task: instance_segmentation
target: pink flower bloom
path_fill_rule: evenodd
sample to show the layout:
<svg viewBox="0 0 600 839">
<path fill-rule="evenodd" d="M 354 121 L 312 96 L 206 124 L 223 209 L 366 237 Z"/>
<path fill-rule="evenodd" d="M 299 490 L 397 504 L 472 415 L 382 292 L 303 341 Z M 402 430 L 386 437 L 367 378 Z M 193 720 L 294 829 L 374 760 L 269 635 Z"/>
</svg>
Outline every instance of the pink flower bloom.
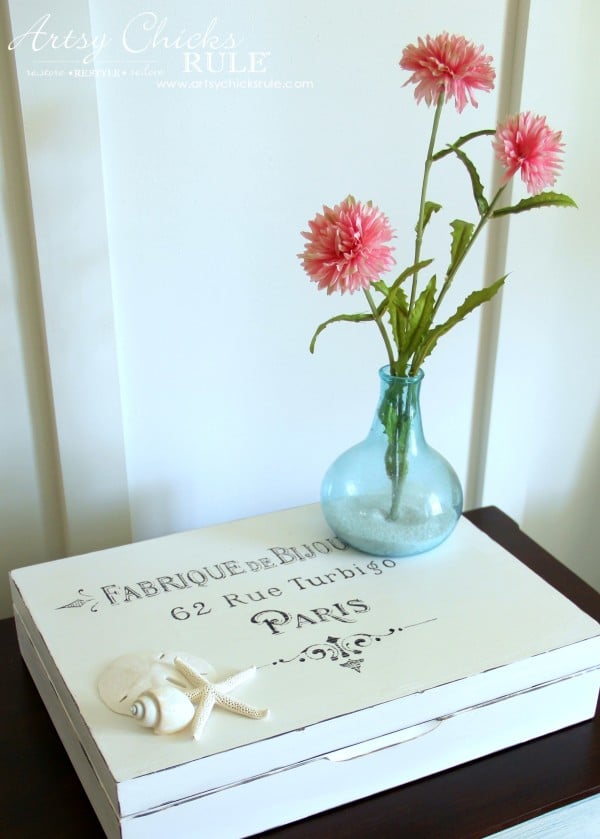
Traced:
<svg viewBox="0 0 600 839">
<path fill-rule="evenodd" d="M 404 49 L 399 65 L 405 70 L 412 71 L 412 75 L 406 84 L 412 82 L 416 84 L 415 95 L 417 103 L 424 99 L 427 105 L 436 104 L 440 94 L 444 91 L 446 102 L 454 96 L 457 112 L 461 112 L 469 101 L 474 107 L 478 107 L 474 97 L 475 90 L 491 91 L 494 86 L 495 72 L 491 64 L 492 60 L 491 56 L 484 55 L 482 46 L 477 47 L 462 36 L 443 33 L 435 37 L 427 36 L 424 42 L 420 37 L 417 46 L 411 44 Z"/>
<path fill-rule="evenodd" d="M 318 214 L 309 222 L 310 232 L 301 233 L 308 241 L 302 254 L 298 255 L 302 262 L 304 270 L 320 289 L 326 289 L 328 294 L 336 291 L 352 293 L 361 289 L 365 289 L 383 273 L 391 268 L 395 261 L 392 255 L 392 247 L 386 244 L 394 236 L 388 218 L 370 202 L 362 204 L 350 196 L 332 209 L 324 205 L 322 214 Z"/>
<path fill-rule="evenodd" d="M 503 125 L 498 126 L 493 144 L 496 155 L 506 170 L 504 182 L 508 181 L 519 170 L 530 194 L 537 194 L 548 186 L 552 186 L 562 165 L 560 156 L 564 145 L 561 141 L 562 135 L 560 131 L 554 133 L 546 123 L 546 118 L 526 112 L 509 117 Z"/>
</svg>

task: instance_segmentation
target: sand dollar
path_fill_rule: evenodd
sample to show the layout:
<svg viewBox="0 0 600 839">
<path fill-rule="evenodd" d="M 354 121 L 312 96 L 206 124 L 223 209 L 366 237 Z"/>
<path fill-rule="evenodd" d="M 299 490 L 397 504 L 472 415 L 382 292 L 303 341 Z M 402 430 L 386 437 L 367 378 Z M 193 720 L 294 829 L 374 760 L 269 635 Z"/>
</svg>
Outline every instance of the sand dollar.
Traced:
<svg viewBox="0 0 600 839">
<path fill-rule="evenodd" d="M 120 714 L 129 715 L 132 704 L 143 694 L 155 688 L 159 688 L 164 685 L 173 685 L 185 691 L 192 687 L 186 678 L 174 665 L 175 658 L 181 658 L 190 664 L 209 680 L 213 679 L 215 671 L 209 662 L 199 657 L 182 652 L 166 651 L 142 651 L 123 655 L 111 662 L 103 671 L 98 679 L 97 688 L 102 701 L 112 710 Z"/>
</svg>

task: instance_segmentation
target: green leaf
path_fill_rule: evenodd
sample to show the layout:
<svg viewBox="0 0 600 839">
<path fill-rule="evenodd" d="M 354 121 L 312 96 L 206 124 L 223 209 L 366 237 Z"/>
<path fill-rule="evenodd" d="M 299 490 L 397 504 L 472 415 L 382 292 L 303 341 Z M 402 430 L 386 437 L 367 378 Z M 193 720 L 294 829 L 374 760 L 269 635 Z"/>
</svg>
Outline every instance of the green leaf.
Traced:
<svg viewBox="0 0 600 839">
<path fill-rule="evenodd" d="M 433 155 L 432 160 L 435 161 L 440 159 L 454 152 L 455 149 L 460 147 L 473 139 L 482 136 L 492 136 L 496 133 L 496 129 L 482 129 L 468 134 L 461 137 L 454 143 L 449 145 L 449 146 Z"/>
<path fill-rule="evenodd" d="M 395 343 L 401 353 L 404 342 L 405 325 L 408 314 L 408 299 L 406 294 L 402 288 L 399 286 L 392 289 L 387 301 L 389 319 Z"/>
<path fill-rule="evenodd" d="M 386 296 L 378 308 L 378 316 L 382 317 L 387 309 L 395 342 L 400 352 L 404 346 L 405 322 L 408 315 L 408 298 L 401 285 L 406 279 L 432 263 L 434 259 L 427 259 L 412 265 L 405 269 L 396 279 L 390 288 L 385 287 L 385 291 L 378 287 L 380 282 L 371 284 Z"/>
<path fill-rule="evenodd" d="M 424 230 L 430 220 L 432 215 L 438 212 L 442 209 L 442 205 L 435 202 L 426 201 L 424 205 L 423 224 L 422 230 Z M 417 229 L 415 226 L 415 232 Z"/>
<path fill-rule="evenodd" d="M 474 226 L 473 224 L 460 219 L 456 219 L 450 223 L 452 229 L 451 260 L 448 272 L 449 275 L 464 254 L 472 237 Z"/>
<path fill-rule="evenodd" d="M 420 344 L 423 337 L 431 325 L 435 301 L 436 287 L 436 277 L 434 274 L 429 282 L 416 300 L 409 318 L 407 331 L 409 340 L 406 349 L 406 362 L 412 356 Z"/>
<path fill-rule="evenodd" d="M 503 285 L 507 275 L 505 275 L 489 286 L 476 290 L 470 294 L 457 309 L 455 313 L 443 323 L 436 326 L 430 330 L 425 339 L 422 350 L 415 358 L 413 362 L 413 370 L 421 366 L 423 362 L 431 353 L 435 347 L 440 337 L 448 332 L 476 308 L 492 299 Z"/>
<path fill-rule="evenodd" d="M 373 321 L 374 319 L 373 315 L 369 313 L 358 313 L 356 314 L 342 314 L 331 318 L 319 325 L 312 338 L 309 349 L 311 353 L 314 353 L 317 338 L 322 331 L 329 325 L 335 322 L 345 321 L 348 322 L 360 322 Z"/>
<path fill-rule="evenodd" d="M 400 286 L 391 289 L 388 301 L 390 309 L 397 309 L 406 317 L 408 314 L 408 298 L 406 292 Z"/>
<path fill-rule="evenodd" d="M 480 215 L 484 215 L 489 210 L 489 205 L 484 195 L 483 187 L 479 175 L 475 166 L 468 156 L 461 150 L 454 146 L 453 151 L 466 168 L 470 177 L 474 198 Z"/>
<path fill-rule="evenodd" d="M 395 280 L 391 287 L 391 291 L 395 290 L 409 277 L 417 273 L 422 269 L 430 265 L 433 261 L 433 259 L 426 259 L 410 266 L 403 271 Z"/>
<path fill-rule="evenodd" d="M 408 392 L 404 384 L 391 384 L 384 393 L 378 409 L 378 417 L 383 427 L 388 440 L 384 460 L 387 474 L 391 481 L 397 486 L 407 472 L 408 466 L 408 439 L 411 427 L 411 406 L 408 399 Z"/>
<path fill-rule="evenodd" d="M 497 217 L 509 214 L 514 214 L 545 206 L 572 207 L 577 207 L 577 205 L 567 194 L 556 193 L 552 191 L 546 191 L 522 200 L 518 204 L 498 209 L 493 211 L 492 217 Z"/>
<path fill-rule="evenodd" d="M 383 280 L 372 281 L 370 286 L 379 292 L 386 297 L 389 295 L 390 288 L 388 286 Z"/>
<path fill-rule="evenodd" d="M 391 299 L 394 297 L 395 291 L 394 287 L 390 287 L 382 280 L 371 282 L 371 287 L 380 293 L 383 297 L 381 301 L 377 306 L 377 317 L 381 319 L 389 308 Z"/>
</svg>

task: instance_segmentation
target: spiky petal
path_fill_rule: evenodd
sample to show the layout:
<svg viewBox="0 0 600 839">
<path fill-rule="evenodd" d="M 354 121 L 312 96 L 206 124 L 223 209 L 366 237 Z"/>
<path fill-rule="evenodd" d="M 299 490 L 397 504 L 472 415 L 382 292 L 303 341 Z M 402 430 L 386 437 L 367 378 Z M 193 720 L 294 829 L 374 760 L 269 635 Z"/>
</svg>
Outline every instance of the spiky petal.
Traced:
<svg viewBox="0 0 600 839">
<path fill-rule="evenodd" d="M 358 290 L 367 288 L 394 264 L 393 249 L 387 244 L 393 237 L 393 232 L 386 216 L 370 202 L 363 204 L 350 196 L 332 208 L 323 206 L 323 213 L 319 213 L 309 223 L 310 230 L 301 234 L 308 240 L 302 253 L 298 255 L 308 276 L 329 294 L 336 291 L 353 293 Z"/>
<path fill-rule="evenodd" d="M 530 112 L 524 112 L 509 117 L 504 123 L 498 126 L 493 143 L 495 154 L 506 170 L 504 179 L 507 183 L 518 171 L 530 194 L 537 194 L 545 188 L 553 185 L 562 166 L 562 133 L 552 131 L 548 125 L 544 116 L 535 115 Z"/>
<path fill-rule="evenodd" d="M 477 46 L 462 35 L 452 35 L 444 32 L 434 37 L 427 35 L 425 39 L 419 38 L 417 45 L 411 44 L 404 49 L 400 63 L 402 68 L 413 73 L 405 84 L 412 83 L 416 84 L 415 95 L 417 102 L 424 100 L 428 106 L 437 103 L 440 93 L 444 92 L 446 102 L 454 97 L 456 110 L 460 113 L 469 102 L 477 108 L 474 91 L 491 91 L 494 86 L 495 72 L 491 64 L 492 60 L 491 56 L 485 55 L 483 46 Z"/>
</svg>

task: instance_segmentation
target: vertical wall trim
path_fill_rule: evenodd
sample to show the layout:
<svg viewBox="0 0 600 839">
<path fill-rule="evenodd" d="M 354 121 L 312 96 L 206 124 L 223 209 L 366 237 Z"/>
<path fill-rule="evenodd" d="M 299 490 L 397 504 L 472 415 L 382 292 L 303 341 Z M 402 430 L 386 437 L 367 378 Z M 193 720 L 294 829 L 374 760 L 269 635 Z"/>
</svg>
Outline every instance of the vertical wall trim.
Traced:
<svg viewBox="0 0 600 839">
<path fill-rule="evenodd" d="M 40 283 L 22 117 L 20 105 L 14 55 L 4 47 L 0 65 L 3 78 L 2 93 L 4 98 L 2 137 L 7 203 L 13 210 L 6 215 L 8 235 L 14 256 L 15 272 L 14 294 L 22 352 L 26 373 L 26 387 L 29 415 L 43 520 L 44 538 L 47 558 L 55 558 L 64 554 L 66 545 L 64 497 L 60 473 L 56 424 L 52 400 L 45 328 L 42 310 Z M 4 46 L 12 40 L 11 27 L 7 7 L 3 2 L 0 8 L 0 39 Z"/>
<path fill-rule="evenodd" d="M 65 553 L 81 553 L 131 541 L 129 500 L 108 241 L 96 82 L 82 71 L 95 68 L 58 46 L 48 55 L 32 48 L 31 39 L 24 39 L 14 48 L 40 280 L 39 286 L 65 513 Z M 78 0 L 65 0 L 49 14 L 44 0 L 32 0 L 25 5 L 17 0 L 8 1 L 14 36 L 25 33 L 40 19 L 54 32 L 92 32 L 89 5 Z M 48 83 L 42 71 L 57 72 Z"/>
<path fill-rule="evenodd" d="M 465 508 L 479 507 L 482 502 L 488 452 L 490 425 L 499 335 L 502 310 L 502 290 L 493 301 L 482 308 L 480 327 L 479 350 L 475 384 L 473 407 L 472 433 L 465 496 Z M 502 77 L 498 85 L 498 98 L 497 119 L 502 122 L 507 115 L 520 110 L 528 28 L 530 15 L 530 0 L 508 0 L 505 17 L 504 47 L 501 65 Z M 485 284 L 489 285 L 506 273 L 506 260 L 509 226 L 510 222 L 508 217 L 497 221 L 490 227 L 486 255 Z M 499 187 L 501 175 L 500 166 L 495 167 L 493 192 Z M 509 183 L 504 194 L 506 202 L 510 204 L 512 189 Z"/>
</svg>

